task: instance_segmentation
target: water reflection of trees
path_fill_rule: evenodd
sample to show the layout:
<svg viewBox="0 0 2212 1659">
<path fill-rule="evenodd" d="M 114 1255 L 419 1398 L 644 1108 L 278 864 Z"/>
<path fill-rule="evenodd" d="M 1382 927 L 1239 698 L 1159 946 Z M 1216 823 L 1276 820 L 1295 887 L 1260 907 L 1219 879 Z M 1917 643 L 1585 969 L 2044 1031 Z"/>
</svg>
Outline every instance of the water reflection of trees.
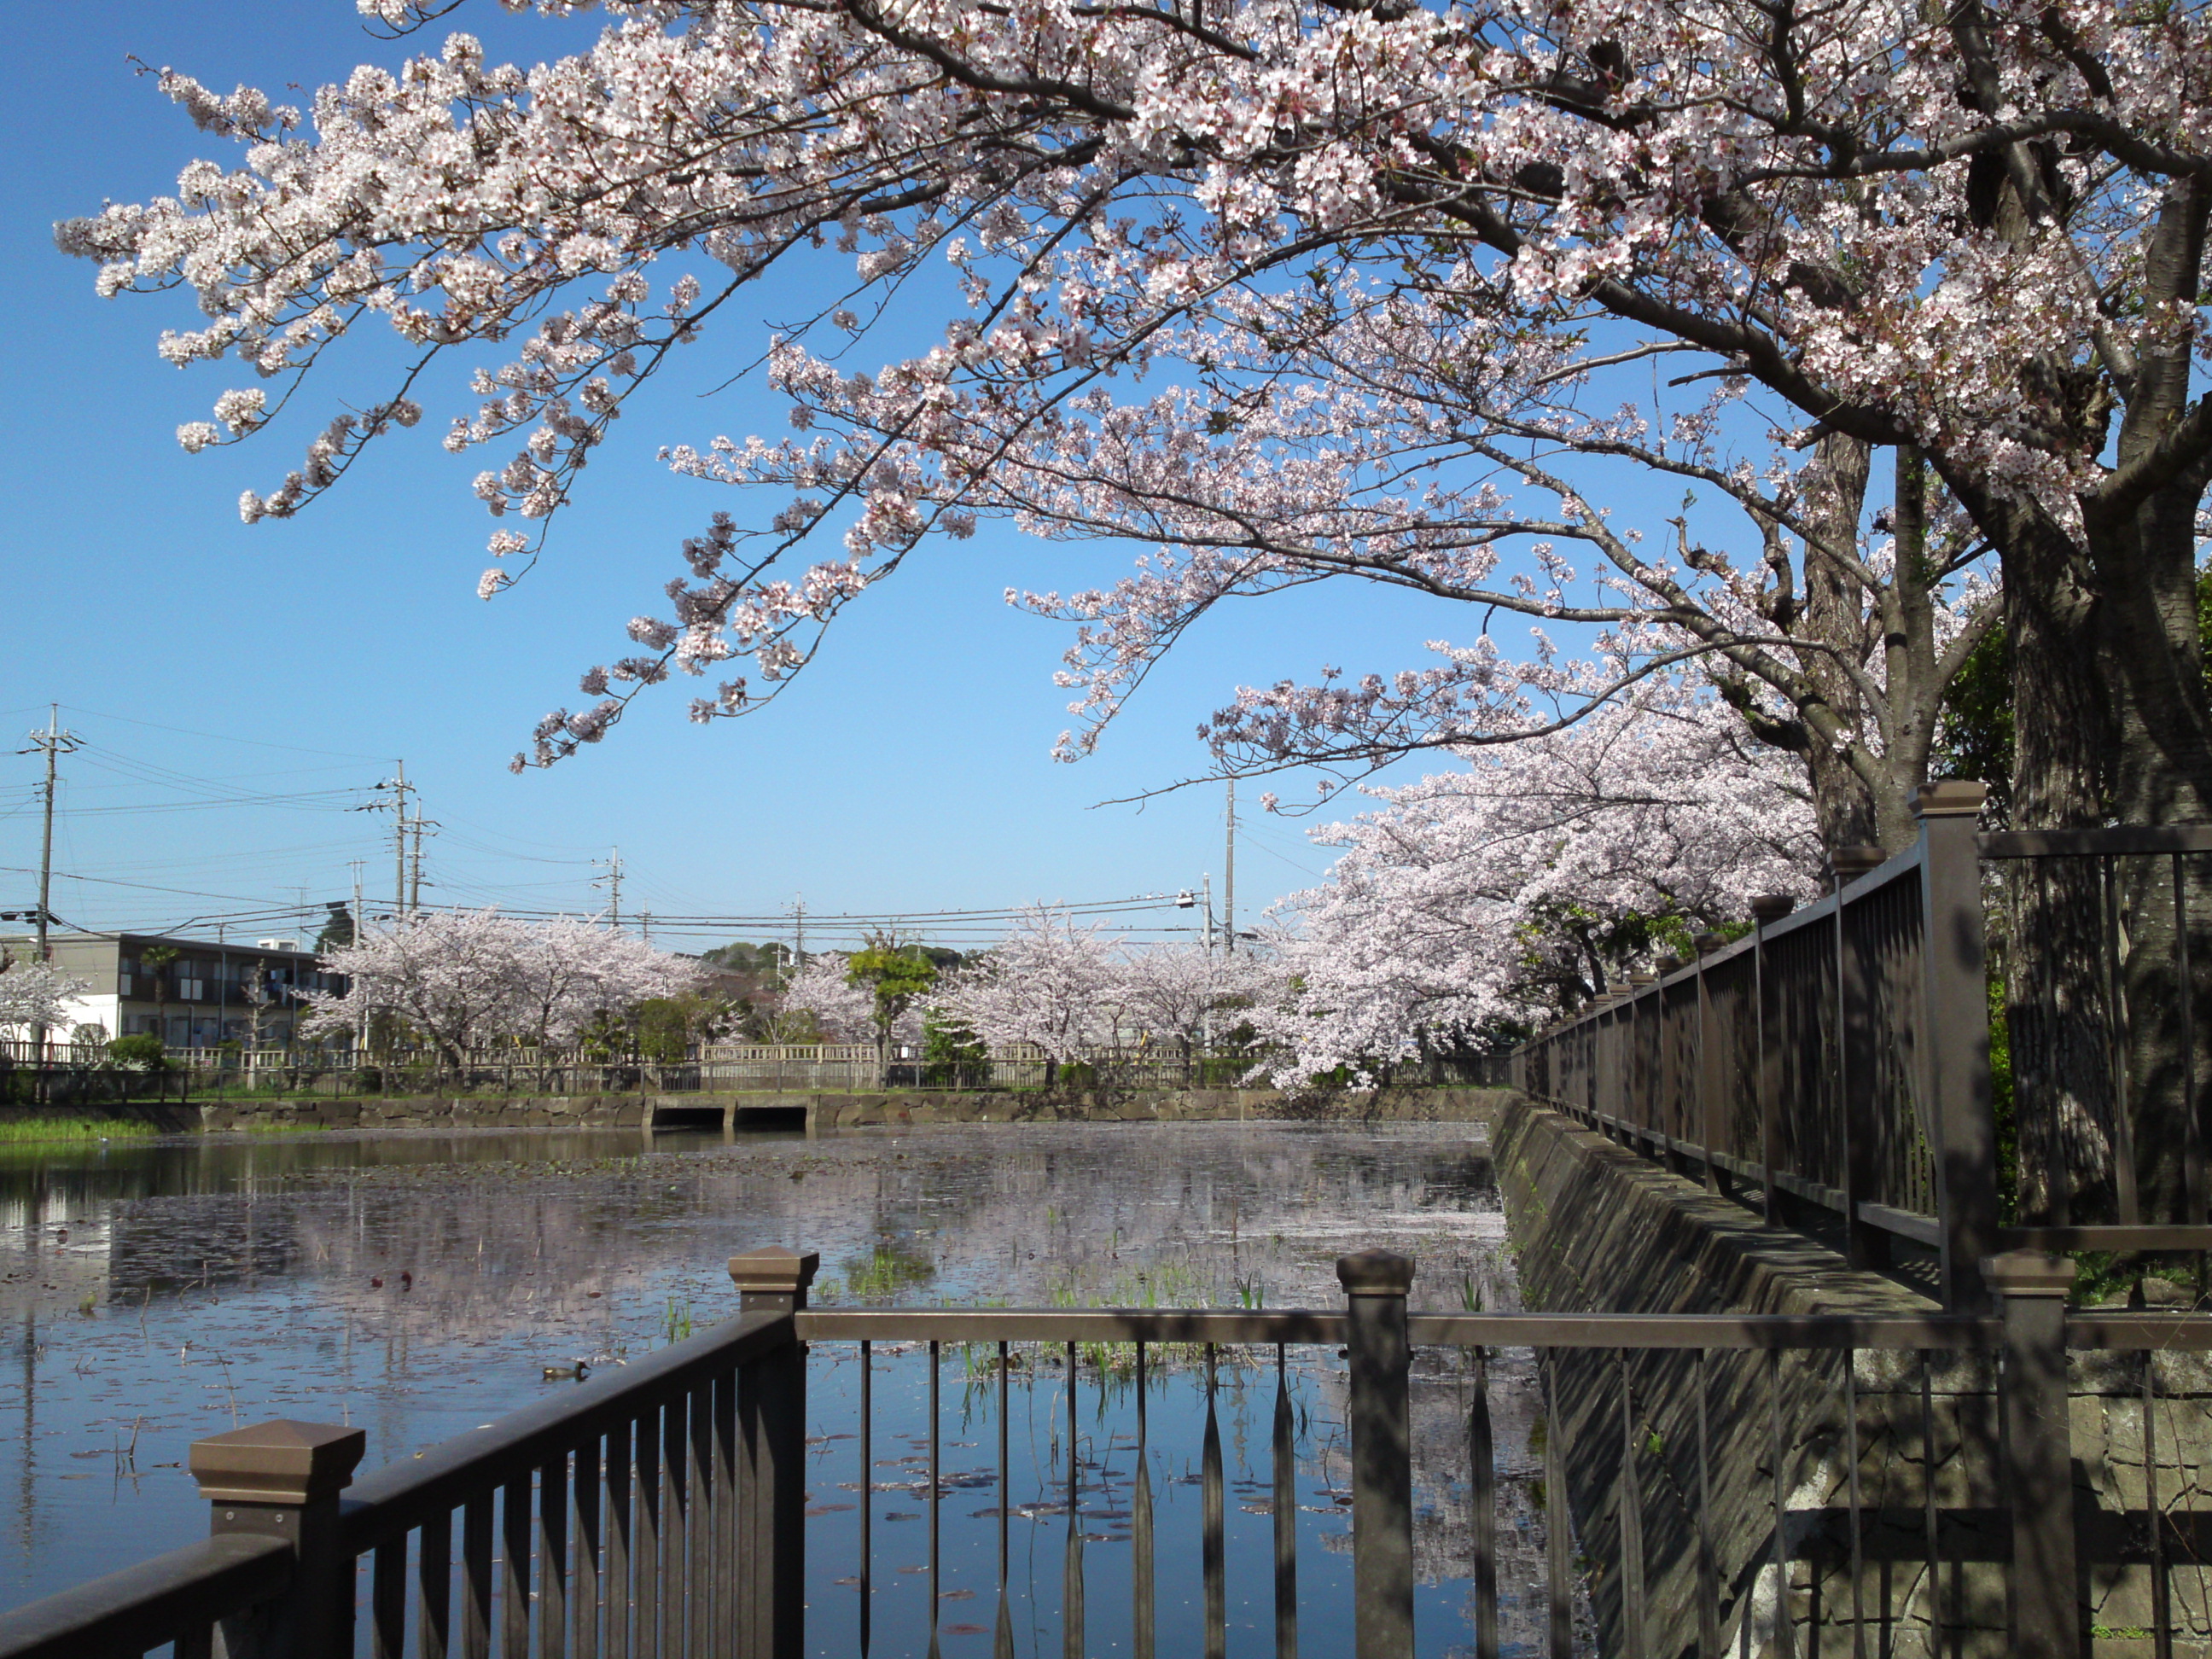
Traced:
<svg viewBox="0 0 2212 1659">
<path fill-rule="evenodd" d="M 1334 1258 L 1346 1248 L 1389 1244 L 1418 1256 L 1417 1303 L 1456 1308 L 1477 1284 L 1494 1307 L 1509 1293 L 1495 1264 L 1503 1237 L 1486 1160 L 1443 1127 L 1397 1134 L 1262 1126 L 1134 1126 L 954 1129 L 720 1145 L 694 1138 L 684 1155 L 622 1156 L 623 1141 L 599 1136 L 404 1137 L 143 1147 L 0 1168 L 0 1210 L 20 1250 L 61 1217 L 105 1233 L 98 1254 L 101 1294 L 137 1299 L 292 1280 L 327 1304 L 374 1322 L 401 1319 L 420 1337 L 472 1339 L 541 1324 L 589 1322 L 618 1291 L 656 1291 L 679 1278 L 707 1295 L 727 1253 L 770 1242 L 820 1249 L 829 1265 L 821 1290 L 830 1297 L 1121 1304 L 1334 1305 Z"/>
</svg>

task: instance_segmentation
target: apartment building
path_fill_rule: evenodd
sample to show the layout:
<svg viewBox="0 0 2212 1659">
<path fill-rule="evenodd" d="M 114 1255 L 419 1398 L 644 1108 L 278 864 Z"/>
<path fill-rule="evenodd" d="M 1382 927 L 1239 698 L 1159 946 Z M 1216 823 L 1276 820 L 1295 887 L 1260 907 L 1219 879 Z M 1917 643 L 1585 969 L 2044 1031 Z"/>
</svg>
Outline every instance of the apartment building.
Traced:
<svg viewBox="0 0 2212 1659">
<path fill-rule="evenodd" d="M 211 1048 L 228 1040 L 255 1047 L 283 1046 L 292 1039 L 302 989 L 343 991 L 344 976 L 324 973 L 314 953 L 295 937 L 223 943 L 144 933 L 54 934 L 49 940 L 53 965 L 88 984 L 72 1002 L 58 1038 L 95 1025 L 107 1037 L 158 1031 L 171 1048 Z M 21 960 L 35 956 L 36 941 L 27 934 L 0 935 L 0 946 Z M 175 952 L 173 961 L 160 959 L 164 950 Z"/>
</svg>

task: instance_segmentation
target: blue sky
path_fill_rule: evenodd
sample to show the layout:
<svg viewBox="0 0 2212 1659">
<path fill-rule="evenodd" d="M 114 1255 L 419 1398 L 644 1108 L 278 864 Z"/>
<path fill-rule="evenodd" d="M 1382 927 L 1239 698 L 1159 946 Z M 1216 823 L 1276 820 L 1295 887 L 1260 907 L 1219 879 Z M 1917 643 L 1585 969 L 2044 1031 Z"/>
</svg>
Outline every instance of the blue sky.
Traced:
<svg viewBox="0 0 2212 1659">
<path fill-rule="evenodd" d="M 296 797 L 374 785 L 402 756 L 434 821 L 426 899 L 535 907 L 597 905 L 590 860 L 621 847 L 629 911 L 773 915 L 803 891 L 810 911 L 948 909 L 1174 891 L 1223 868 L 1218 784 L 1132 807 L 1098 805 L 1203 769 L 1194 726 L 1239 684 L 1416 663 L 1424 640 L 1472 623 L 1394 595 L 1320 589 L 1212 620 L 1179 650 L 1091 761 L 1056 764 L 1048 750 L 1067 720 L 1050 677 L 1066 641 L 1060 627 L 1007 609 L 1002 590 L 1110 581 L 1138 548 L 1053 548 L 989 526 L 970 543 L 931 545 L 841 621 L 818 665 L 762 717 L 700 729 L 682 718 L 683 685 L 646 696 L 612 739 L 552 770 L 511 777 L 503 765 L 546 708 L 574 702 L 577 671 L 619 652 L 622 621 L 656 606 L 681 540 L 733 498 L 726 488 L 672 478 L 653 457 L 659 444 L 785 428 L 783 404 L 751 385 L 714 391 L 780 314 L 772 292 L 696 351 L 602 452 L 549 557 L 523 586 L 489 605 L 473 596 L 489 523 L 467 490 L 480 457 L 447 457 L 436 438 L 461 401 L 453 383 L 426 398 L 426 419 L 297 520 L 245 527 L 234 506 L 242 487 L 272 487 L 306 441 L 303 424 L 283 423 L 240 449 L 185 456 L 172 435 L 236 377 L 223 367 L 176 371 L 154 354 L 159 331 L 191 323 L 189 298 L 97 300 L 90 270 L 52 251 L 53 219 L 165 191 L 195 154 L 221 154 L 127 60 L 174 65 L 222 89 L 245 80 L 283 97 L 400 51 L 366 33 L 349 0 L 125 0 L 97 7 L 30 8 L 14 21 L 22 75 L 1 115 L 10 164 L 0 176 L 0 275 L 15 329 L 0 486 L 6 493 L 9 646 L 0 660 L 0 736 L 11 750 L 53 699 L 88 746 L 66 767 L 54 909 L 83 926 L 135 926 L 344 896 L 362 859 L 373 894 L 390 890 L 389 818 L 343 809 L 368 795 L 186 806 L 210 795 Z M 1253 823 L 1238 857 L 1240 913 L 1313 881 L 1328 863 L 1296 823 Z M 0 908 L 29 902 L 37 858 L 36 757 L 0 755 Z M 581 33 L 483 6 L 465 17 L 499 56 L 539 56 Z M 373 374 L 333 377 L 310 410 L 378 392 Z M 202 784 L 146 781 L 149 764 Z"/>
</svg>

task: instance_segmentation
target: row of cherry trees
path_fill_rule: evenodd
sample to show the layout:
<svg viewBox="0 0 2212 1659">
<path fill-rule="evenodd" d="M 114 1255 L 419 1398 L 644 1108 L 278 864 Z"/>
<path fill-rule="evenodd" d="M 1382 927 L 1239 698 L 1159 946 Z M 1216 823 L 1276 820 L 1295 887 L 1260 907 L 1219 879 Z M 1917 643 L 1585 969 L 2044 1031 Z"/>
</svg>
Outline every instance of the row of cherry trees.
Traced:
<svg viewBox="0 0 2212 1659">
<path fill-rule="evenodd" d="M 1030 912 L 1000 944 L 901 1006 L 898 1041 L 918 1038 L 926 1013 L 996 1046 L 1028 1043 L 1056 1061 L 1139 1042 L 1192 1057 L 1206 1033 L 1239 1029 L 1256 1064 L 1281 1084 L 1335 1074 L 1370 1079 L 1421 1054 L 1485 1049 L 1588 1000 L 1626 972 L 1689 949 L 1696 933 L 1741 923 L 1756 894 L 1813 895 L 1824 863 L 1813 783 L 1802 758 L 1759 743 L 1717 697 L 1676 681 L 1658 681 L 1571 727 L 1509 749 L 1474 751 L 1462 767 L 1402 787 L 1371 789 L 1372 811 L 1313 832 L 1317 843 L 1340 850 L 1326 882 L 1285 899 L 1260 951 L 1226 956 L 1185 945 L 1120 946 L 1100 929 L 1042 908 Z M 889 1031 L 877 994 L 854 957 L 817 957 L 785 993 L 787 1006 L 811 1010 L 826 1031 L 852 1040 Z"/>
<path fill-rule="evenodd" d="M 598 1024 L 620 1018 L 641 1002 L 680 996 L 699 982 L 700 965 L 587 921 L 525 922 L 488 910 L 424 913 L 394 927 L 364 931 L 355 942 L 327 951 L 324 966 L 348 981 L 343 993 L 301 991 L 309 1011 L 301 1021 L 302 1036 L 401 1036 L 427 1044 L 448 1063 L 461 1064 L 471 1050 L 503 1042 L 538 1048 L 575 1042 Z"/>
<path fill-rule="evenodd" d="M 783 993 L 786 1007 L 808 1010 L 832 1040 L 919 1042 L 929 1024 L 965 1033 L 989 1049 L 1030 1045 L 1054 1064 L 1091 1057 L 1099 1048 L 1157 1050 L 1188 1061 L 1197 1057 L 1210 1029 L 1224 1032 L 1279 993 L 1280 963 L 1272 952 L 1231 954 L 1182 945 L 1124 945 L 1100 928 L 1038 906 L 1024 913 L 1006 936 L 985 953 L 902 994 L 895 1010 L 887 1012 L 872 953 L 827 953 L 813 957 Z"/>
</svg>

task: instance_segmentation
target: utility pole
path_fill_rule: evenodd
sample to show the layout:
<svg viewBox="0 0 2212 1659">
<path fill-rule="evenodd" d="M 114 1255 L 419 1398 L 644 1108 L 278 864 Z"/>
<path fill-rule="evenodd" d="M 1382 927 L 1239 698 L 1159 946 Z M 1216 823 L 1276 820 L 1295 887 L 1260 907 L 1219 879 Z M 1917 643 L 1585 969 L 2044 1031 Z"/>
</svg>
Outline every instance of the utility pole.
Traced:
<svg viewBox="0 0 2212 1659">
<path fill-rule="evenodd" d="M 42 963 L 49 959 L 50 893 L 52 873 L 53 829 L 58 787 L 58 759 L 61 754 L 73 752 L 82 745 L 82 739 L 75 733 L 63 731 L 58 726 L 58 704 L 50 704 L 49 726 L 44 731 L 28 733 L 29 746 L 17 753 L 43 752 L 45 758 L 45 775 L 42 791 L 43 827 L 36 925 L 37 958 Z M 34 1040 L 43 1039 L 43 1028 L 34 1034 Z"/>
<path fill-rule="evenodd" d="M 804 968 L 805 961 L 805 911 L 803 892 L 795 895 L 794 918 L 794 972 Z"/>
<path fill-rule="evenodd" d="M 404 758 L 398 763 L 396 779 L 379 785 L 375 788 L 392 791 L 392 810 L 394 813 L 395 886 L 392 918 L 396 925 L 408 915 L 408 844 L 409 817 L 407 802 L 410 787 L 405 780 Z M 380 810 L 380 803 L 366 810 Z"/>
<path fill-rule="evenodd" d="M 610 926 L 612 930 L 619 933 L 621 915 L 620 903 L 623 867 L 618 847 L 611 848 L 611 855 L 606 860 L 592 860 L 596 865 L 604 866 L 608 871 L 605 878 L 595 878 L 592 885 L 605 885 L 610 890 Z"/>
<path fill-rule="evenodd" d="M 411 835 L 411 868 L 410 883 L 409 915 L 419 914 L 421 890 L 422 883 L 422 840 L 426 829 L 434 833 L 438 825 L 425 819 L 420 812 L 418 794 L 418 807 L 409 823 Z"/>
<path fill-rule="evenodd" d="M 363 911 L 363 861 L 353 860 L 350 866 L 353 874 L 352 943 L 357 946 L 364 944 L 363 931 L 366 924 Z M 365 1004 L 356 998 L 357 1012 L 353 1065 L 358 1069 L 363 1063 L 368 1044 L 368 1026 Z M 349 981 L 347 989 L 349 995 L 355 988 Z"/>
<path fill-rule="evenodd" d="M 1202 889 L 1204 909 L 1204 946 L 1206 953 L 1210 957 L 1214 948 L 1214 932 L 1211 891 L 1211 872 L 1205 873 L 1202 879 Z"/>
<path fill-rule="evenodd" d="M 1234 898 L 1235 845 L 1237 821 L 1235 781 L 1233 777 L 1227 781 L 1226 838 L 1224 925 L 1224 954 L 1234 954 L 1237 940 Z"/>
<path fill-rule="evenodd" d="M 649 909 L 641 913 L 641 938 L 644 943 L 649 945 L 651 942 L 651 916 Z"/>
</svg>

